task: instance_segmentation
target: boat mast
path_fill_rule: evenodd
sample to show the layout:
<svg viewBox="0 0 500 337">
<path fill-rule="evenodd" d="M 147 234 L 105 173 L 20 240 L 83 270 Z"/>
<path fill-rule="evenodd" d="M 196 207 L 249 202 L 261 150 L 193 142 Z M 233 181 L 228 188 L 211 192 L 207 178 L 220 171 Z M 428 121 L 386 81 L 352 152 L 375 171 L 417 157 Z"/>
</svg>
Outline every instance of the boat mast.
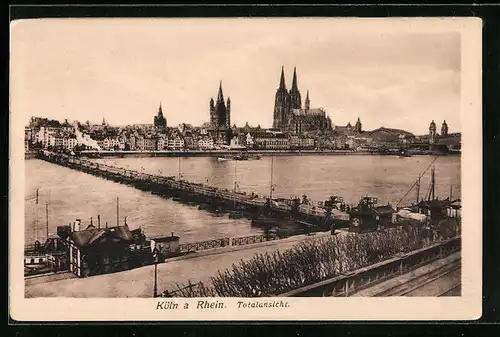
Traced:
<svg viewBox="0 0 500 337">
<path fill-rule="evenodd" d="M 431 186 L 432 200 L 435 200 L 435 167 L 433 167 L 431 171 L 431 180 L 432 178 L 431 184 L 432 184 Z"/>
<path fill-rule="evenodd" d="M 450 194 L 449 199 L 451 202 L 452 198 L 452 191 L 453 185 L 450 185 Z"/>
<path fill-rule="evenodd" d="M 45 202 L 46 218 L 46 236 L 47 240 L 49 236 L 49 230 L 48 213 L 48 202 Z"/>
<path fill-rule="evenodd" d="M 273 178 L 274 162 L 274 156 L 272 156 L 271 159 L 272 159 L 271 162 L 271 174 L 270 191 L 270 200 L 272 200 L 273 188 Z"/>
<path fill-rule="evenodd" d="M 237 160 L 234 160 L 235 165 L 234 166 L 234 194 L 236 194 L 237 186 Z M 236 208 L 236 195 L 234 195 L 234 201 L 233 199 L 234 204 L 234 208 Z"/>
<path fill-rule="evenodd" d="M 420 184 L 421 176 L 420 173 L 417 181 L 416 196 L 417 205 L 419 203 L 420 193 Z"/>
<path fill-rule="evenodd" d="M 38 209 L 34 209 L 33 212 L 33 241 L 36 241 L 37 239 L 37 223 L 38 213 Z"/>
<path fill-rule="evenodd" d="M 117 197 L 116 210 L 116 218 L 117 226 L 119 226 L 119 197 Z"/>
<path fill-rule="evenodd" d="M 181 158 L 179 155 L 178 165 L 178 169 L 179 181 L 181 180 Z"/>
<path fill-rule="evenodd" d="M 235 165 L 234 166 L 234 191 L 236 194 L 237 184 L 237 160 L 234 160 Z"/>
</svg>

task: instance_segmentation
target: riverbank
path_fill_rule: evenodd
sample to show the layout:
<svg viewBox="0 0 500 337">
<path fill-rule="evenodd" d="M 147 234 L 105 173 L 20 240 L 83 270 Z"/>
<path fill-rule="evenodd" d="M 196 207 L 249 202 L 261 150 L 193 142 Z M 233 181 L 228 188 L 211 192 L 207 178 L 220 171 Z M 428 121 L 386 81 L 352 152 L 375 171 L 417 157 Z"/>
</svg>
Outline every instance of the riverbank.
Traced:
<svg viewBox="0 0 500 337">
<path fill-rule="evenodd" d="M 35 152 L 25 152 L 25 155 L 24 156 L 25 160 L 34 159 L 38 158 L 37 157 L 37 153 Z"/>
<path fill-rule="evenodd" d="M 215 151 L 90 151 L 82 152 L 80 156 L 107 158 L 133 158 L 156 157 L 218 157 L 238 154 L 240 150 L 219 150 Z M 387 154 L 375 152 L 363 151 L 336 150 L 326 151 L 307 150 L 295 151 L 290 151 L 248 150 L 248 155 L 273 156 L 343 156 L 347 155 L 352 156 L 399 156 L 396 154 Z M 428 151 L 419 153 L 412 154 L 412 156 L 441 155 L 447 155 L 460 156 L 460 153 L 441 153 Z M 25 159 L 31 159 L 36 158 L 34 154 L 30 153 L 25 155 Z"/>
</svg>

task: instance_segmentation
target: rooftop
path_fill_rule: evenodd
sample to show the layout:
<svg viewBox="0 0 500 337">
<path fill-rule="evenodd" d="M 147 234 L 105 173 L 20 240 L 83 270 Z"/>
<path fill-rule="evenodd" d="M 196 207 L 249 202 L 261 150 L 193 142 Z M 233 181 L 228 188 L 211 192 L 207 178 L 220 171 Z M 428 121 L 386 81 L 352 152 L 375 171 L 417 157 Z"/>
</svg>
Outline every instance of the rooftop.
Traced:
<svg viewBox="0 0 500 337">
<path fill-rule="evenodd" d="M 111 240 L 122 240 L 130 243 L 133 239 L 132 233 L 130 231 L 127 225 L 123 226 L 119 226 L 107 228 L 97 228 L 91 225 L 87 229 L 79 231 L 73 231 L 70 235 L 71 240 L 80 248 L 87 247 L 91 245 L 99 239 L 107 235 L 108 235 Z"/>
</svg>

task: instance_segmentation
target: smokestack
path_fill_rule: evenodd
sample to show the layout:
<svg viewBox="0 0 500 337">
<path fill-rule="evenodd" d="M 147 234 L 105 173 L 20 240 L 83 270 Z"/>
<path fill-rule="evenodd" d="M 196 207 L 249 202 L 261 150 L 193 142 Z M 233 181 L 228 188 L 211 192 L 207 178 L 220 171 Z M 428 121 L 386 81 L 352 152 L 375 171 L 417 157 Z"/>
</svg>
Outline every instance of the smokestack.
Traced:
<svg viewBox="0 0 500 337">
<path fill-rule="evenodd" d="M 93 224 L 93 220 L 91 216 L 90 218 L 90 224 L 92 227 Z"/>
<path fill-rule="evenodd" d="M 171 232 L 171 236 L 174 237 L 174 232 Z"/>
<path fill-rule="evenodd" d="M 100 215 L 97 216 L 98 223 L 98 227 L 100 230 Z"/>
</svg>

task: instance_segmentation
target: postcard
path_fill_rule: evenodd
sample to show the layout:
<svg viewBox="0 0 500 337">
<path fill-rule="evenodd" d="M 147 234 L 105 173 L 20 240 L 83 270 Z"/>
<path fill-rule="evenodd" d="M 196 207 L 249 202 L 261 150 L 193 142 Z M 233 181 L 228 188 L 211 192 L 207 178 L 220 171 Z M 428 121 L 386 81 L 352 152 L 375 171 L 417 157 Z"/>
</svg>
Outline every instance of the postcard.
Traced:
<svg viewBox="0 0 500 337">
<path fill-rule="evenodd" d="M 449 320 L 475 320 L 482 315 L 482 106 L 481 102 L 482 22 L 476 18 L 303 18 L 142 18 L 35 19 L 11 21 L 9 290 L 11 318 L 23 322 L 220 320 L 224 321 Z"/>
</svg>

